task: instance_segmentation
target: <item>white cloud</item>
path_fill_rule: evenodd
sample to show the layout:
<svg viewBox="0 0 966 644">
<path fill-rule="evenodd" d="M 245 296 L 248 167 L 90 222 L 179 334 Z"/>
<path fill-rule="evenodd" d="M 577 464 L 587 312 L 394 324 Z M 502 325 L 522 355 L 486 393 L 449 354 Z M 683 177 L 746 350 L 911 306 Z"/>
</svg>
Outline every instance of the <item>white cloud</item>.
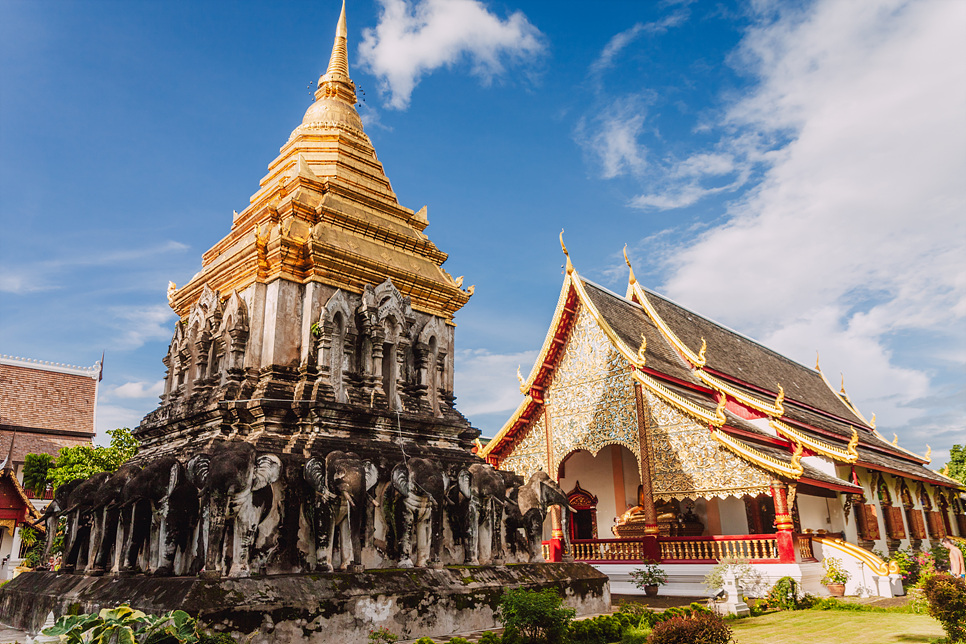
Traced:
<svg viewBox="0 0 966 644">
<path fill-rule="evenodd" d="M 0 270 L 0 292 L 19 294 L 63 288 L 62 280 L 66 273 L 93 267 L 108 267 L 129 264 L 133 261 L 142 261 L 146 258 L 169 253 L 186 251 L 189 247 L 182 243 L 170 240 L 160 244 L 145 248 L 126 249 L 85 254 L 65 254 L 56 259 L 22 263 L 15 267 L 10 267 Z"/>
<path fill-rule="evenodd" d="M 632 27 L 613 36 L 607 43 L 599 56 L 590 66 L 590 71 L 597 75 L 612 66 L 615 57 L 642 34 L 660 34 L 666 32 L 669 28 L 677 26 L 687 20 L 690 13 L 686 10 L 680 10 L 657 21 L 649 23 L 637 23 Z"/>
<path fill-rule="evenodd" d="M 639 174 L 646 168 L 645 149 L 639 144 L 639 138 L 643 130 L 647 111 L 644 98 L 636 97 L 627 97 L 615 101 L 590 120 L 583 119 L 578 123 L 575 134 L 577 141 L 593 156 L 599 161 L 601 177 L 611 179 L 624 174 Z"/>
<path fill-rule="evenodd" d="M 359 52 L 363 67 L 381 79 L 385 91 L 390 94 L 389 105 L 400 110 L 407 107 L 413 91 L 423 76 L 441 67 L 450 67 L 464 60 L 471 61 L 473 73 L 487 82 L 502 74 L 506 63 L 526 63 L 545 50 L 542 33 L 519 10 L 503 20 L 490 12 L 480 0 L 422 0 L 412 3 L 407 0 L 379 0 L 382 7 L 378 26 L 364 30 Z"/>
<path fill-rule="evenodd" d="M 866 411 L 878 411 L 881 424 L 905 424 L 919 412 L 913 402 L 931 392 L 926 372 L 897 366 L 891 347 L 895 333 L 948 334 L 961 343 L 966 304 L 966 181 L 966 66 L 966 4 L 954 2 L 911 3 L 889 0 L 848 3 L 829 0 L 816 2 L 808 12 L 770 15 L 745 35 L 738 59 L 760 80 L 754 92 L 732 106 L 723 124 L 731 133 L 717 149 L 741 149 L 764 173 L 761 181 L 731 208 L 729 221 L 707 231 L 672 255 L 665 293 L 752 335 L 808 364 L 819 347 L 827 373 L 846 372 L 850 393 Z M 685 203 L 691 183 L 687 162 L 675 168 L 684 183 L 666 201 Z"/>
<path fill-rule="evenodd" d="M 152 306 L 120 306 L 112 307 L 108 310 L 112 318 L 107 321 L 120 332 L 115 341 L 115 348 L 126 350 L 138 348 L 148 341 L 155 340 L 161 341 L 171 339 L 174 330 L 171 321 L 175 316 L 172 310 L 166 305 L 156 305 Z"/>
<path fill-rule="evenodd" d="M 104 402 L 112 401 L 116 399 L 133 399 L 156 398 L 163 393 L 164 383 L 164 379 L 154 382 L 136 381 L 128 382 L 118 385 L 109 386 L 104 388 L 99 397 Z"/>
<path fill-rule="evenodd" d="M 455 378 L 455 390 L 459 392 L 458 409 L 465 415 L 471 418 L 477 415 L 514 411 L 523 399 L 516 376 L 516 371 L 519 366 L 525 377 L 537 356 L 537 350 L 506 354 L 492 354 L 485 350 L 461 350 L 456 353 Z"/>
</svg>

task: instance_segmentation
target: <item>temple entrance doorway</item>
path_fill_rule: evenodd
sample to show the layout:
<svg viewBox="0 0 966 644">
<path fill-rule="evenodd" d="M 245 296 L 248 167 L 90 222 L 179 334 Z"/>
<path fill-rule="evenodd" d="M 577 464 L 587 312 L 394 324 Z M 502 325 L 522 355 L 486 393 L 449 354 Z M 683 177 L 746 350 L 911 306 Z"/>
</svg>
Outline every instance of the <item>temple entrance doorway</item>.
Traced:
<svg viewBox="0 0 966 644">
<path fill-rule="evenodd" d="M 558 482 L 571 499 L 571 504 L 577 512 L 572 521 L 571 534 L 573 539 L 615 539 L 612 529 L 617 519 L 636 504 L 638 487 L 641 483 L 637 459 L 629 449 L 619 445 L 606 445 L 595 455 L 585 450 L 577 450 L 568 455 L 560 464 Z"/>
</svg>

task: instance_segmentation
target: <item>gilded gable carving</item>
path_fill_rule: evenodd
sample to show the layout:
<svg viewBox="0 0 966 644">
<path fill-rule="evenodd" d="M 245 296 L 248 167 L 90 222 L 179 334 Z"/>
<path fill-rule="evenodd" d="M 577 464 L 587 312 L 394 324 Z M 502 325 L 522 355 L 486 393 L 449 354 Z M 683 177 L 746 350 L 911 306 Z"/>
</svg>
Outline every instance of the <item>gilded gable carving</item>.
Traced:
<svg viewBox="0 0 966 644">
<path fill-rule="evenodd" d="M 647 428 L 650 438 L 650 454 L 654 500 L 739 497 L 745 494 L 755 495 L 769 492 L 772 475 L 741 459 L 714 440 L 708 428 L 663 401 L 645 388 L 644 393 L 649 412 L 646 416 Z"/>
<path fill-rule="evenodd" d="M 546 471 L 546 432 L 543 414 L 540 414 L 535 422 L 531 424 L 524 437 L 513 449 L 511 453 L 500 463 L 500 469 L 514 472 L 528 479 L 535 472 L 542 469 Z"/>
<path fill-rule="evenodd" d="M 639 459 L 640 449 L 635 397 L 630 365 L 620 354 L 586 309 L 581 309 L 559 365 L 555 371 L 546 401 L 549 412 L 553 439 L 553 465 L 555 470 L 568 454 L 580 448 L 596 455 L 604 446 L 613 444 L 625 446 Z"/>
</svg>

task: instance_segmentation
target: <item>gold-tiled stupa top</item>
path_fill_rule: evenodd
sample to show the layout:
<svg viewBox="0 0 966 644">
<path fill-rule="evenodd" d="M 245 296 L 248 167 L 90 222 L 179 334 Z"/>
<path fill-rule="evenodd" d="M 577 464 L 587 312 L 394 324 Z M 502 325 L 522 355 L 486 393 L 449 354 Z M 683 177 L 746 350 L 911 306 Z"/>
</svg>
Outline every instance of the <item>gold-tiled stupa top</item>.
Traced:
<svg viewBox="0 0 966 644">
<path fill-rule="evenodd" d="M 315 100 L 269 167 L 248 207 L 235 215 L 230 233 L 203 255 L 203 268 L 183 288 L 169 287 L 169 303 L 184 318 L 206 285 L 226 296 L 233 290 L 240 291 L 256 281 L 266 283 L 278 278 L 304 283 L 313 281 L 360 293 L 366 284 L 379 284 L 389 278 L 403 294 L 410 297 L 414 309 L 442 317 L 451 324 L 454 313 L 467 302 L 474 288 L 466 289 L 441 267 L 448 257 L 422 232 L 428 224 L 425 206 L 417 212 L 400 205 L 356 110 L 356 91 L 348 70 L 346 15 L 344 1 L 327 70 L 319 79 Z"/>
</svg>

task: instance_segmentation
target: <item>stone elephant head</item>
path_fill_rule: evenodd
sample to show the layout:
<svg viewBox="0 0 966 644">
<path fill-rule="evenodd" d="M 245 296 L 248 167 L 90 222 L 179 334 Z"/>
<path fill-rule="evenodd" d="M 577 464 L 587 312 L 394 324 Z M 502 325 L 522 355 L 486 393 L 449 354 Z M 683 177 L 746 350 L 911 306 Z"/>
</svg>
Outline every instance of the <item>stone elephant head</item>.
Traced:
<svg viewBox="0 0 966 644">
<path fill-rule="evenodd" d="M 401 502 L 393 504 L 395 516 L 390 518 L 395 523 L 400 555 L 399 566 L 403 568 L 412 567 L 441 567 L 440 553 L 442 548 L 444 507 L 449 478 L 438 463 L 429 459 L 414 457 L 395 466 L 391 474 L 392 484 Z"/>
<path fill-rule="evenodd" d="M 304 473 L 306 480 L 315 492 L 314 517 L 316 556 L 316 568 L 332 571 L 336 532 L 339 538 L 340 569 L 361 570 L 363 540 L 367 510 L 368 492 L 377 484 L 378 470 L 372 462 L 362 460 L 357 454 L 351 452 L 333 451 L 328 454 L 324 461 L 313 458 L 306 463 Z"/>
<path fill-rule="evenodd" d="M 60 518 L 66 514 L 69 507 L 69 498 L 75 488 L 85 480 L 79 479 L 62 484 L 55 489 L 53 498 L 46 508 L 41 516 L 34 525 L 44 524 L 46 532 L 46 540 L 44 552 L 38 570 L 49 570 L 49 560 L 55 539 Z"/>
<path fill-rule="evenodd" d="M 101 575 L 113 568 L 116 541 L 125 489 L 129 482 L 141 472 L 141 466 L 125 462 L 96 492 L 96 497 L 94 501 L 95 509 L 92 519 L 90 553 L 85 573 L 93 575 Z"/>
<path fill-rule="evenodd" d="M 124 574 L 145 570 L 161 576 L 185 572 L 191 558 L 190 537 L 197 521 L 198 505 L 197 489 L 189 481 L 186 467 L 176 458 L 169 456 L 158 458 L 148 464 L 127 483 L 124 489 L 124 508 L 119 520 L 122 530 L 122 545 L 117 568 Z M 185 565 L 176 571 L 175 558 L 179 553 Z"/>
<path fill-rule="evenodd" d="M 543 471 L 533 473 L 527 483 L 519 488 L 517 495 L 517 502 L 524 530 L 529 540 L 530 548 L 530 562 L 543 561 L 542 546 L 543 526 L 549 507 L 558 506 L 562 508 L 561 517 L 565 552 L 569 552 L 569 534 L 567 526 L 568 514 L 574 511 L 561 487 Z"/>
<path fill-rule="evenodd" d="M 258 454 L 252 445 L 243 441 L 229 441 L 215 445 L 211 452 L 195 456 L 188 463 L 189 478 L 201 490 L 202 506 L 202 517 L 207 532 L 204 575 L 215 579 L 224 575 L 231 577 L 248 577 L 251 573 L 251 566 L 257 550 L 265 560 L 273 553 L 277 537 L 276 528 L 282 520 L 281 485 L 282 462 L 275 454 Z"/>
<path fill-rule="evenodd" d="M 67 501 L 67 507 L 64 512 L 67 518 L 67 526 L 64 539 L 64 552 L 61 570 L 67 572 L 84 569 L 87 565 L 93 516 L 98 508 L 97 504 L 99 500 L 97 493 L 111 477 L 112 473 L 104 472 L 99 472 L 79 483 L 71 492 Z"/>
<path fill-rule="evenodd" d="M 493 563 L 498 565 L 503 563 L 505 559 L 502 535 L 504 508 L 506 507 L 506 486 L 503 476 L 489 464 L 475 463 L 460 471 L 457 478 L 460 493 L 469 500 L 466 516 L 466 540 L 464 546 L 464 559 L 467 564 L 475 565 Z"/>
</svg>

